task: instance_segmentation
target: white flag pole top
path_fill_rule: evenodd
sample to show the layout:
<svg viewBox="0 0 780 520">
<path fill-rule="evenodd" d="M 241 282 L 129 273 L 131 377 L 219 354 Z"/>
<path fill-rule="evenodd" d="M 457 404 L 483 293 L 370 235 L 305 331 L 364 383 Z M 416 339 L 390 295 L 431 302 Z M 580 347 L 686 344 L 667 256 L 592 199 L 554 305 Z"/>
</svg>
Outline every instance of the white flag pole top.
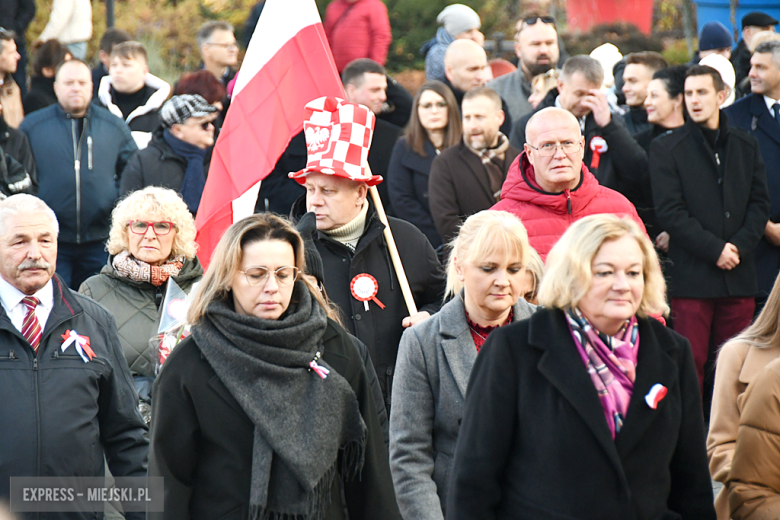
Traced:
<svg viewBox="0 0 780 520">
<path fill-rule="evenodd" d="M 237 80 L 233 92 L 233 97 L 237 97 L 251 79 L 275 56 L 283 46 L 304 28 L 322 22 L 313 0 L 266 0 L 264 8 L 250 42 Z"/>
</svg>

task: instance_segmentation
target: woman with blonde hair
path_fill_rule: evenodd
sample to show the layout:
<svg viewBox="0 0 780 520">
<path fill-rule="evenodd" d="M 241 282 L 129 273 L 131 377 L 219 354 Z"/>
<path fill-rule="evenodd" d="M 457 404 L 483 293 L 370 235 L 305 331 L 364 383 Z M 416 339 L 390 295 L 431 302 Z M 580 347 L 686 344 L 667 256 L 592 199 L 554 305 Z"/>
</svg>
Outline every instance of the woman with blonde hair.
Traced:
<svg viewBox="0 0 780 520">
<path fill-rule="evenodd" d="M 173 190 L 157 187 L 149 187 L 130 194 L 119 202 L 112 212 L 112 225 L 107 246 L 109 254 L 108 261 L 99 274 L 92 276 L 81 285 L 79 292 L 104 305 L 115 317 L 124 354 L 139 392 L 141 410 L 148 424 L 150 416 L 151 385 L 155 376 L 155 360 L 149 341 L 157 332 L 168 279 L 172 278 L 185 293 L 189 293 L 192 287 L 204 274 L 197 257 L 195 240 L 196 232 L 194 220 L 182 198 Z"/>
<path fill-rule="evenodd" d="M 169 356 L 155 386 L 149 476 L 164 476 L 166 487 L 164 511 L 160 518 L 181 520 L 227 518 L 297 518 L 311 520 L 353 518 L 395 519 L 399 516 L 371 389 L 360 356 L 344 329 L 329 317 L 329 309 L 316 289 L 300 276 L 305 269 L 303 239 L 290 223 L 274 214 L 256 214 L 231 225 L 218 244 L 202 281 L 195 291 L 187 314 L 192 333 Z"/>
<path fill-rule="evenodd" d="M 530 249 L 526 230 L 518 218 L 507 212 L 486 210 L 468 217 L 451 245 L 451 254 L 447 270 L 447 295 L 453 297 L 440 311 L 427 320 L 405 331 L 400 343 L 393 389 L 390 425 L 390 462 L 399 506 L 404 519 L 443 519 L 447 493 L 447 480 L 455 447 L 469 375 L 478 353 L 490 333 L 504 325 L 527 318 L 535 309 L 522 298 L 526 259 Z"/>
<path fill-rule="evenodd" d="M 450 482 L 448 519 L 494 518 L 498 520 L 522 518 L 601 520 L 648 519 L 715 520 L 711 484 L 707 468 L 701 400 L 689 342 L 649 316 L 667 311 L 664 281 L 652 243 L 636 222 L 605 213 L 583 218 L 571 225 L 547 256 L 547 271 L 538 296 L 542 308 L 528 319 L 495 331 L 484 346 L 472 371 Z"/>
<path fill-rule="evenodd" d="M 736 445 L 741 413 L 744 403 L 746 390 L 761 370 L 780 356 L 780 277 L 775 282 L 765 305 L 754 323 L 737 336 L 724 344 L 718 353 L 707 443 L 710 471 L 713 479 L 725 485 L 714 501 L 719 520 L 728 520 L 731 516 L 728 497 L 730 484 L 729 477 Z"/>
</svg>

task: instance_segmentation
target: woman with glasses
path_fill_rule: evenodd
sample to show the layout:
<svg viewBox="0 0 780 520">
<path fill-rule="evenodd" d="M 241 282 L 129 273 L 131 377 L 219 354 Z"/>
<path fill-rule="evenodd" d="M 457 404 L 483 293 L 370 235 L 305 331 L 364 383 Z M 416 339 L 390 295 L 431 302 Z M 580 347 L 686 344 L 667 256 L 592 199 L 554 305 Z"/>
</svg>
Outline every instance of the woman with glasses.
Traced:
<svg viewBox="0 0 780 520">
<path fill-rule="evenodd" d="M 164 513 L 149 517 L 182 520 L 228 518 L 296 518 L 313 520 L 350 518 L 399 519 L 387 457 L 367 376 L 359 355 L 347 333 L 329 316 L 333 312 L 301 274 L 305 267 L 302 236 L 285 220 L 272 214 L 255 214 L 229 227 L 218 244 L 203 280 L 195 291 L 187 316 L 193 331 L 169 356 L 155 386 L 149 475 L 165 477 Z"/>
<path fill-rule="evenodd" d="M 388 168 L 388 192 L 395 212 L 414 225 L 424 233 L 435 249 L 441 246 L 443 242 L 436 229 L 430 212 L 428 194 L 428 180 L 432 162 L 443 150 L 460 142 L 462 132 L 460 112 L 452 91 L 441 81 L 430 81 L 422 86 L 414 98 L 411 118 L 403 136 L 395 144 Z"/>
<path fill-rule="evenodd" d="M 208 166 L 204 161 L 208 150 L 214 143 L 214 122 L 218 115 L 218 108 L 208 103 L 202 96 L 195 94 L 184 94 L 173 97 L 164 103 L 160 110 L 162 124 L 153 133 L 152 139 L 147 147 L 132 155 L 121 176 L 120 192 L 124 194 L 150 186 L 161 186 L 178 191 L 192 213 L 196 214 L 205 183 Z"/>
<path fill-rule="evenodd" d="M 107 246 L 110 258 L 100 273 L 87 279 L 78 290 L 105 306 L 115 317 L 124 354 L 139 391 L 141 411 L 148 423 L 150 418 L 151 386 L 155 376 L 155 359 L 148 342 L 157 332 L 168 279 L 172 278 L 182 290 L 188 293 L 195 282 L 201 279 L 203 271 L 196 255 L 194 219 L 179 195 L 172 190 L 156 187 L 149 187 L 133 193 L 121 201 L 112 212 L 112 225 Z"/>
</svg>

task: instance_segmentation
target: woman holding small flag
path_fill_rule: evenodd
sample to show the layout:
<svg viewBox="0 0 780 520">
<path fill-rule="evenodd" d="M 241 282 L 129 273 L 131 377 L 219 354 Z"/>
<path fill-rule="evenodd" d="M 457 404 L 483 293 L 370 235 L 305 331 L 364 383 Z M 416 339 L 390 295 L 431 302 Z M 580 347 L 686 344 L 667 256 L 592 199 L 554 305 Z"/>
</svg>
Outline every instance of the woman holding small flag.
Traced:
<svg viewBox="0 0 780 520">
<path fill-rule="evenodd" d="M 648 316 L 667 311 L 664 281 L 652 243 L 635 222 L 605 213 L 584 218 L 573 224 L 551 250 L 537 300 L 543 307 L 526 320 L 500 328 L 491 334 L 478 355 L 471 376 L 454 459 L 447 506 L 448 520 L 484 518 L 551 520 L 573 519 L 586 520 L 715 520 L 712 489 L 707 463 L 701 400 L 691 350 L 687 340 Z"/>
<path fill-rule="evenodd" d="M 352 518 L 399 519 L 385 447 L 371 389 L 360 355 L 345 331 L 332 318 L 334 311 L 323 301 L 319 291 L 301 276 L 305 268 L 303 240 L 289 222 L 271 214 L 257 214 L 233 224 L 219 241 L 201 285 L 196 288 L 187 314 L 192 332 L 170 355 L 155 385 L 149 475 L 165 477 L 165 512 L 148 517 L 181 520 L 227 518 L 290 518 L 312 520 Z"/>
<path fill-rule="evenodd" d="M 196 255 L 194 219 L 180 196 L 174 190 L 157 187 L 148 187 L 132 193 L 118 203 L 112 213 L 112 225 L 107 246 L 109 253 L 108 261 L 99 274 L 89 278 L 81 285 L 79 292 L 100 303 L 110 311 L 116 319 L 123 351 L 139 394 L 141 412 L 148 424 L 150 417 L 151 387 L 158 363 L 149 340 L 157 334 L 169 280 L 172 279 L 185 294 L 190 292 L 192 286 L 202 278 L 203 270 Z"/>
</svg>

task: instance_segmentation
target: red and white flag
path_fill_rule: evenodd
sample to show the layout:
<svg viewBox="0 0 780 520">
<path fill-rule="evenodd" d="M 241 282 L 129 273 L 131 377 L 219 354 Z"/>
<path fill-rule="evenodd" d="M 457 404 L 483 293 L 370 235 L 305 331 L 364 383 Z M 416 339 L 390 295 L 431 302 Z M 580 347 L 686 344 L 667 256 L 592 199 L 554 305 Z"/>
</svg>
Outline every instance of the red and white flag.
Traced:
<svg viewBox="0 0 780 520">
<path fill-rule="evenodd" d="M 323 96 L 343 96 L 343 89 L 314 0 L 267 0 L 251 40 L 234 88 L 232 100 L 212 157 L 207 181 L 196 217 L 198 256 L 205 269 L 209 265 L 212 253 L 225 230 L 235 222 L 253 213 L 261 181 L 269 174 L 293 137 L 302 130 L 306 103 Z"/>
</svg>

